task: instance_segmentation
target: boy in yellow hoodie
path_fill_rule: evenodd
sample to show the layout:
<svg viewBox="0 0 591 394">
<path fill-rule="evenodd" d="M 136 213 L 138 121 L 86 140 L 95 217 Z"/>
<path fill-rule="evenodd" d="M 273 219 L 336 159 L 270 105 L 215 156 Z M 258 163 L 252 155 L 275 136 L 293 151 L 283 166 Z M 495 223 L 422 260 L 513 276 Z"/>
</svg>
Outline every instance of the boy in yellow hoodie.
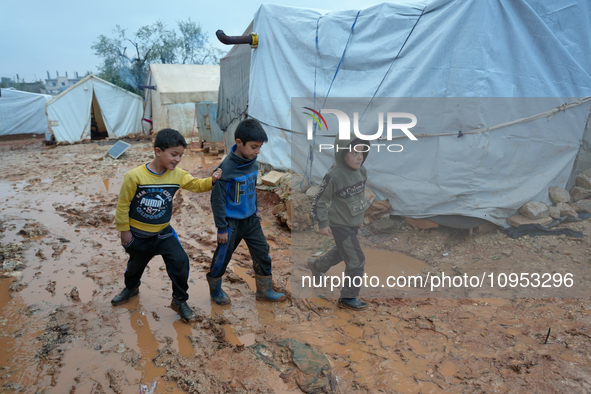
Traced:
<svg viewBox="0 0 591 394">
<path fill-rule="evenodd" d="M 116 229 L 121 232 L 121 242 L 129 258 L 124 276 L 125 288 L 110 301 L 114 305 L 118 305 L 139 294 L 140 279 L 148 263 L 155 255 L 163 256 L 167 272 L 172 282 L 172 299 L 171 306 L 186 322 L 196 320 L 196 315 L 187 304 L 188 294 L 189 259 L 180 242 L 175 231 L 169 224 L 172 213 L 172 205 L 174 194 L 181 188 L 196 192 L 205 192 L 211 190 L 216 181 L 221 177 L 221 169 L 216 170 L 211 177 L 203 179 L 193 177 L 188 172 L 177 167 L 187 145 L 185 139 L 178 131 L 171 129 L 162 129 L 157 135 L 154 144 L 154 158 L 152 162 L 134 168 L 126 174 L 120 191 L 116 214 Z"/>
</svg>

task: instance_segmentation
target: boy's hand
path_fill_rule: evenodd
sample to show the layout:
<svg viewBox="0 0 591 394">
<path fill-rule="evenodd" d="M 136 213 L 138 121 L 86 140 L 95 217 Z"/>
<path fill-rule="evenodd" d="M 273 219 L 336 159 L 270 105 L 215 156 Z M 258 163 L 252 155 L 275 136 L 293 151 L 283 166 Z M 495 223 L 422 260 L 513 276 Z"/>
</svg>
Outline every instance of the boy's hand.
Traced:
<svg viewBox="0 0 591 394">
<path fill-rule="evenodd" d="M 260 213 L 261 212 L 256 212 L 255 214 L 258 218 L 261 224 L 263 221 L 263 219 Z"/>
<path fill-rule="evenodd" d="M 218 233 L 217 236 L 217 242 L 220 244 L 224 244 L 228 243 L 228 232 L 221 234 Z"/>
<path fill-rule="evenodd" d="M 222 170 L 223 169 L 219 168 L 212 174 L 212 184 L 213 184 L 217 183 L 215 182 L 220 179 L 222 175 Z"/>
<path fill-rule="evenodd" d="M 132 235 L 131 231 L 121 231 L 121 235 L 120 235 L 122 247 L 130 243 L 132 239 Z"/>
<path fill-rule="evenodd" d="M 332 235 L 332 233 L 330 227 L 326 227 L 318 230 L 318 233 L 322 235 L 328 236 Z"/>
</svg>

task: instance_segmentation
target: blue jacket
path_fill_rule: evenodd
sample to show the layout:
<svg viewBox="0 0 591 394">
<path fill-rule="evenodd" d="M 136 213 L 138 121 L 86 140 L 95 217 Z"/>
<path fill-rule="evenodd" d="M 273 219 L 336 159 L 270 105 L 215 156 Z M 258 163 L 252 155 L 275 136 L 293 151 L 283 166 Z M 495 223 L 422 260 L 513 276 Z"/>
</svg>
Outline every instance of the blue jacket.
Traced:
<svg viewBox="0 0 591 394">
<path fill-rule="evenodd" d="M 214 186 L 211 195 L 211 204 L 216 226 L 220 234 L 227 232 L 228 223 L 226 218 L 237 219 L 244 219 L 249 217 L 257 212 L 257 206 L 256 184 L 258 169 L 258 164 L 255 159 L 249 160 L 241 157 L 235 154 L 236 145 L 234 145 L 230 153 L 218 167 L 222 169 L 222 178 L 217 181 Z"/>
</svg>

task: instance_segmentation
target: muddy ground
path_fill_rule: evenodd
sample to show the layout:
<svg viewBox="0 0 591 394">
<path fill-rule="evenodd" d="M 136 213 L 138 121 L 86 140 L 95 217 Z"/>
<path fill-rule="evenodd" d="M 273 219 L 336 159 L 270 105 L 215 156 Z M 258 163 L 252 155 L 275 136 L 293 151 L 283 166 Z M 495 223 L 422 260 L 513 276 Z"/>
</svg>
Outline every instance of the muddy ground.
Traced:
<svg viewBox="0 0 591 394">
<path fill-rule="evenodd" d="M 205 277 L 215 246 L 215 231 L 207 194 L 177 193 L 173 224 L 191 260 L 189 303 L 198 313 L 199 321 L 186 325 L 170 307 L 171 287 L 160 257 L 153 259 L 144 275 L 139 297 L 113 308 L 109 300 L 122 289 L 126 258 L 113 224 L 119 186 L 126 171 L 151 159 L 152 151 L 148 142 L 136 141 L 119 161 L 104 156 L 110 145 L 88 144 L 44 148 L 42 140 L 0 141 L 0 239 L 3 277 L 0 281 L 0 392 L 5 393 L 286 393 L 313 392 L 358 393 L 591 393 L 591 302 L 587 299 L 521 298 L 393 298 L 365 299 L 371 306 L 361 313 L 337 308 L 335 299 L 293 297 L 281 304 L 255 302 L 253 273 L 247 248 L 240 246 L 223 283 L 233 302 L 223 308 L 210 302 Z M 557 236 L 511 238 L 495 229 L 470 235 L 467 231 L 442 228 L 421 231 L 406 225 L 391 236 L 360 238 L 368 254 L 381 250 L 392 264 L 405 259 L 405 264 L 458 269 L 469 262 L 536 262 L 551 267 L 566 262 L 590 266 L 590 220 L 563 225 L 584 234 L 582 239 Z M 271 210 L 279 200 L 275 194 L 260 192 L 259 198 L 274 265 L 276 287 L 291 290 L 290 233 L 275 223 Z M 197 176 L 208 176 L 222 158 L 187 152 L 180 166 Z M 316 253 L 330 247 L 330 242 L 311 232 L 304 233 Z"/>
</svg>

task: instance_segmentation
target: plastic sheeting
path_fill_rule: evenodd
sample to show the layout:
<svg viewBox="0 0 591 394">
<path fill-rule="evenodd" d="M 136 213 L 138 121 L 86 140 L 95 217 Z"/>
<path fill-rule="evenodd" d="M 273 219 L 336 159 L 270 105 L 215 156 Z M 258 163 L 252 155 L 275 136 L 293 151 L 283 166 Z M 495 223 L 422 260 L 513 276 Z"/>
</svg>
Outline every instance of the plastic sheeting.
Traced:
<svg viewBox="0 0 591 394">
<path fill-rule="evenodd" d="M 220 60 L 220 69 L 221 81 L 219 89 L 218 103 L 223 103 L 223 112 L 218 107 L 217 122 L 222 130 L 226 130 L 232 121 L 239 118 L 246 110 L 248 106 L 248 100 L 250 76 L 251 49 L 249 45 L 234 45 L 227 55 Z M 252 22 L 243 34 L 248 35 L 252 33 Z"/>
<path fill-rule="evenodd" d="M 20 91 L 13 88 L 2 88 L 2 94 L 0 98 L 0 136 L 19 134 L 44 134 L 48 132 L 47 120 L 44 113 L 44 106 L 46 102 L 52 99 L 51 95 L 38 94 Z"/>
<path fill-rule="evenodd" d="M 71 143 L 91 138 L 91 107 L 94 95 L 100 108 L 100 114 L 94 116 L 101 116 L 107 130 L 109 137 L 124 137 L 130 134 L 136 134 L 142 131 L 141 121 L 143 110 L 142 98 L 134 94 L 94 76 L 89 75 L 45 104 L 45 111 L 50 130 L 58 142 L 67 142 Z"/>
<path fill-rule="evenodd" d="M 475 98 L 464 114 L 465 119 L 423 118 L 420 124 L 434 134 L 457 132 L 458 122 L 464 125 L 463 131 L 499 124 L 491 112 L 487 113 L 478 98 L 522 98 L 551 97 L 576 99 L 591 96 L 591 21 L 591 3 L 585 0 L 565 0 L 550 2 L 539 0 L 433 0 L 383 4 L 361 10 L 327 12 L 274 5 L 262 5 L 255 16 L 252 30 L 259 34 L 259 47 L 251 53 L 248 99 L 248 115 L 263 121 L 270 138 L 258 159 L 279 169 L 291 169 L 292 147 L 306 157 L 308 146 L 291 145 L 292 112 L 291 99 L 299 97 L 316 97 L 315 109 L 334 108 L 323 106 L 324 97 L 342 97 Z M 439 215 L 462 215 L 480 217 L 500 224 L 523 203 L 534 199 L 548 202 L 547 186 L 565 186 L 577 155 L 589 112 L 589 103 L 568 110 L 551 128 L 539 121 L 459 139 L 453 136 L 423 138 L 413 148 L 418 156 L 413 160 L 393 160 L 387 171 L 373 171 L 368 184 L 380 198 L 389 198 L 395 214 L 419 217 Z M 551 109 L 546 104 L 532 107 L 525 105 L 523 114 L 510 107 L 508 122 Z M 332 153 L 317 155 L 313 177 L 316 182 L 332 163 Z M 220 100 L 220 118 L 228 114 L 225 101 L 239 102 L 238 98 Z M 485 149 L 488 167 L 484 166 L 474 148 Z M 492 167 L 504 167 L 503 178 L 490 173 Z M 512 136 L 516 136 L 528 150 L 521 151 Z M 556 140 L 563 121 L 567 132 Z M 292 168 L 305 168 L 306 162 L 296 162 Z M 519 160 L 525 154 L 534 155 L 526 160 Z M 412 180 L 402 174 L 414 173 Z M 448 163 L 447 170 L 443 171 L 442 163 Z"/>
</svg>

